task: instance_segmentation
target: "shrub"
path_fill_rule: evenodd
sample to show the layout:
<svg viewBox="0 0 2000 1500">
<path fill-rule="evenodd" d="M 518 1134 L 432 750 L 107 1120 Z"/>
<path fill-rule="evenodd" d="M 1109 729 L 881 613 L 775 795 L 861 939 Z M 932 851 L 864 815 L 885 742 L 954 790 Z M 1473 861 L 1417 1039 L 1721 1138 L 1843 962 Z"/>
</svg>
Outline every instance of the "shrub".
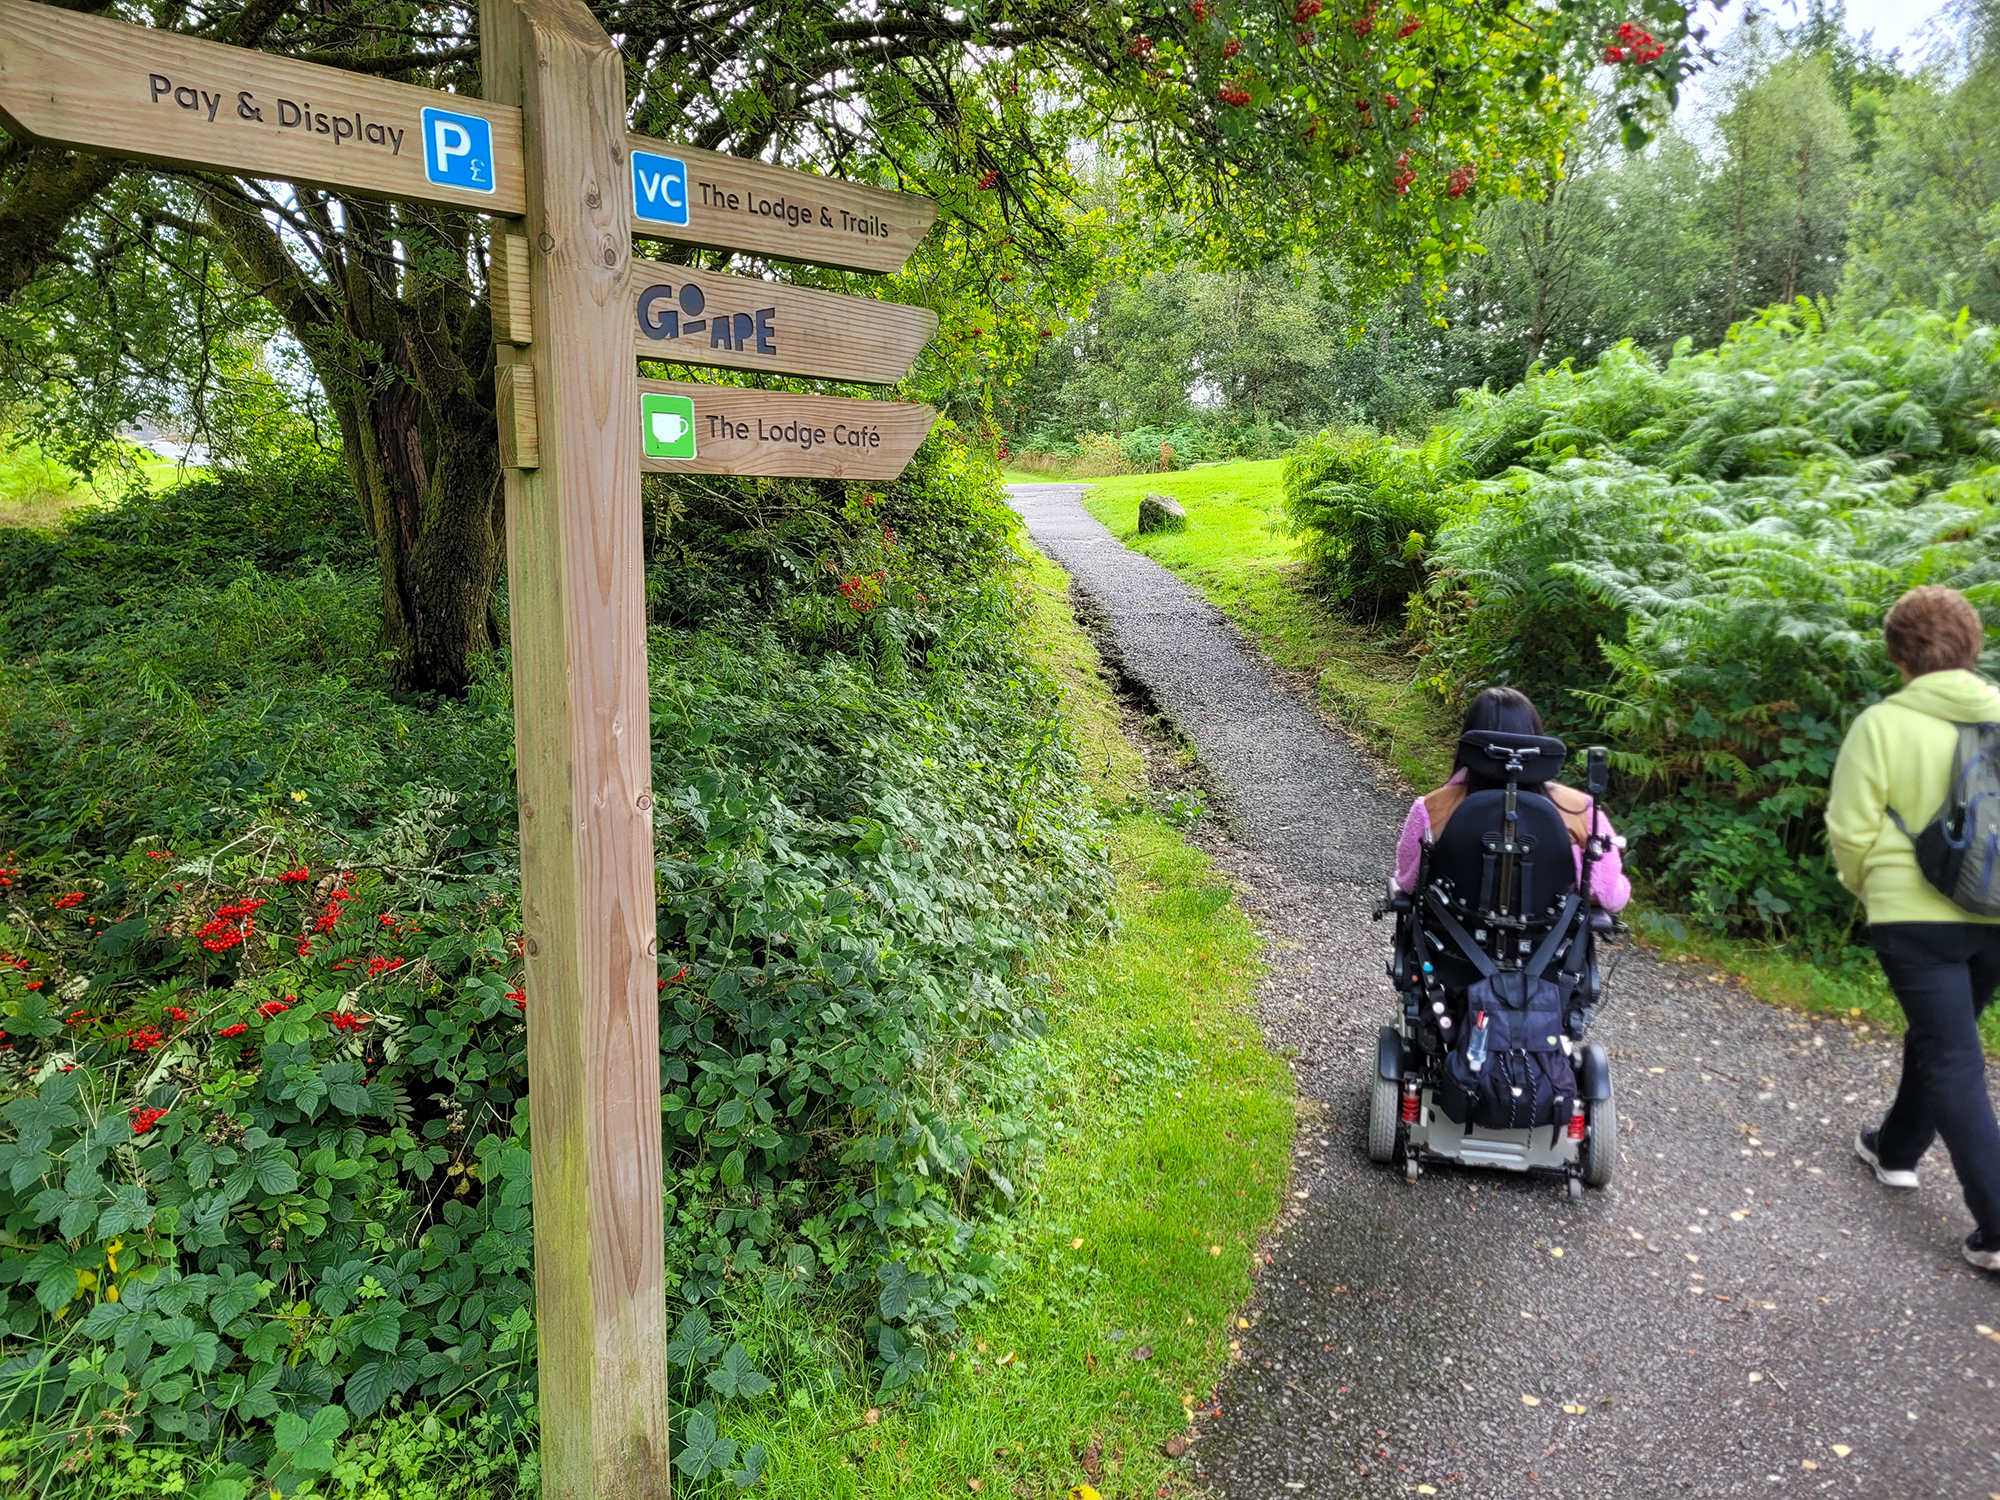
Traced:
<svg viewBox="0 0 2000 1500">
<path fill-rule="evenodd" d="M 1533 694 L 1555 733 L 1612 739 L 1626 781 L 1626 826 L 1648 840 L 1643 863 L 1669 895 L 1711 926 L 1804 937 L 1822 951 L 1847 941 L 1852 906 L 1831 872 L 1820 817 L 1839 740 L 1853 714 L 1896 684 L 1878 641 L 1881 615 L 1903 590 L 1927 581 L 1963 586 L 1983 605 L 1998 603 L 1991 391 L 2000 376 L 2000 331 L 1911 310 L 1866 322 L 1844 322 L 1806 306 L 1770 310 L 1709 353 L 1678 352 L 1663 368 L 1627 345 L 1608 352 L 1591 371 L 1540 371 L 1504 395 L 1470 395 L 1450 431 L 1469 482 L 1448 491 L 1426 585 L 1409 618 L 1425 639 L 1432 687 L 1453 699 L 1495 680 Z"/>
<path fill-rule="evenodd" d="M 1099 433 L 1081 433 L 1076 440 L 1077 452 L 1068 469 L 1074 477 L 1107 477 L 1133 472 L 1121 439 L 1111 434 Z"/>
<path fill-rule="evenodd" d="M 503 1433 L 534 1418 L 532 1238 L 511 740 L 504 660 L 463 703 L 399 703 L 372 666 L 368 583 L 338 539 L 285 560 L 250 497 L 192 512 L 217 532 L 214 557 L 140 509 L 27 543 L 43 586 L 79 604 L 68 618 L 9 576 L 0 628 L 33 692 L 0 708 L 1 741 L 37 763 L 3 805 L 0 835 L 23 851 L 0 871 L 0 1322 L 0 1422 L 54 1424 L 59 1453 L 136 1439 L 185 1439 L 289 1489 L 329 1464 L 344 1424 L 396 1409 L 487 1413 Z M 1039 1025 L 1035 956 L 1105 913 L 1103 860 L 1050 685 L 1024 652 L 1006 516 L 991 479 L 964 450 L 934 442 L 905 484 L 870 489 L 747 481 L 653 490 L 653 639 L 664 1143 L 678 1450 L 684 1477 L 754 1479 L 758 1461 L 719 1435 L 728 1402 L 763 1399 L 784 1356 L 735 1308 L 820 1298 L 827 1330 L 796 1380 L 920 1384 L 933 1346 L 993 1275 L 979 1227 L 1010 1200 L 1039 1149 L 1008 1057 Z M 134 746 L 135 774 L 70 741 Z M 254 750 L 275 723 L 295 750 L 288 759 Z"/>
<path fill-rule="evenodd" d="M 1439 516 L 1439 491 L 1455 478 L 1455 438 L 1449 433 L 1436 433 L 1420 447 L 1407 448 L 1360 431 L 1325 431 L 1305 443 L 1284 465 L 1284 489 L 1287 512 L 1295 534 L 1300 535 L 1309 576 L 1328 599 L 1372 620 L 1401 607 L 1409 595 L 1423 585 L 1425 557 Z"/>
</svg>

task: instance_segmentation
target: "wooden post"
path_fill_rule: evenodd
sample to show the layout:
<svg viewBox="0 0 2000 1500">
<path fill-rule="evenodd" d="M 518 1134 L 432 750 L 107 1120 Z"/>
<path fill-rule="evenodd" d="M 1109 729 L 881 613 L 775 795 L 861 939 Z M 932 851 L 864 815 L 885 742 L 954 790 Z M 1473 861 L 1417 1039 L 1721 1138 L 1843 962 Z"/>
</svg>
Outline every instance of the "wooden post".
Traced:
<svg viewBox="0 0 2000 1500">
<path fill-rule="evenodd" d="M 522 861 L 544 1496 L 549 1500 L 652 1500 L 669 1494 L 656 933 L 639 471 L 639 407 L 628 284 L 631 212 L 622 60 L 580 0 L 481 0 L 482 51 L 488 100 L 523 108 L 527 216 L 495 230 L 525 237 L 532 318 L 526 348 L 500 347 L 502 362 L 527 361 L 534 378 L 509 388 L 533 399 L 537 467 L 505 473 Z"/>
</svg>

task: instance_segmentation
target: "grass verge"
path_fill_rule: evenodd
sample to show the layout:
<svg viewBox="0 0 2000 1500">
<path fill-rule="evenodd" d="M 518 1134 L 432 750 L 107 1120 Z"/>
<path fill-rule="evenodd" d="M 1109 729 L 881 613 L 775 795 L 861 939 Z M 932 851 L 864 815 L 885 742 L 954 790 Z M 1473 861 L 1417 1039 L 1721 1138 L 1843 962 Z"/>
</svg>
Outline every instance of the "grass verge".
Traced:
<svg viewBox="0 0 2000 1500">
<path fill-rule="evenodd" d="M 1382 755 L 1413 785 L 1435 785 L 1447 776 L 1456 726 L 1447 710 L 1421 686 L 1407 640 L 1394 630 L 1369 631 L 1328 611 L 1306 588 L 1282 511 L 1281 459 L 1230 464 L 1172 475 L 1131 476 L 1094 483 L 1085 493 L 1085 506 L 1123 541 L 1195 584 L 1247 632 L 1278 666 L 1313 677 L 1322 709 Z M 1169 494 L 1188 510 L 1191 524 L 1182 532 L 1137 534 L 1137 506 L 1149 490 Z"/>
<path fill-rule="evenodd" d="M 1248 1297 L 1256 1240 L 1280 1207 L 1293 1127 L 1293 1094 L 1284 1065 L 1262 1047 L 1253 1009 L 1260 943 L 1208 860 L 1154 814 L 1116 815 L 1109 842 L 1119 881 L 1117 936 L 1060 960 L 1053 975 L 1050 1035 L 1038 1043 L 1060 1132 L 1019 1216 L 1002 1230 L 1009 1269 L 998 1296 L 967 1318 L 965 1341 L 947 1355 L 930 1413 L 885 1412 L 874 1422 L 861 1395 L 772 1413 L 759 1431 L 743 1423 L 742 1440 L 767 1444 L 770 1493 L 828 1499 L 978 1494 L 1056 1497 L 1087 1483 L 1109 1496 L 1183 1492 L 1187 1484 L 1160 1444 L 1187 1425 L 1187 1406 L 1210 1390 L 1228 1355 L 1231 1313 Z M 1116 704 L 1095 669 L 1095 654 L 1066 609 L 1067 577 L 1041 557 L 1033 559 L 1037 641 L 1063 682 L 1091 778 L 1107 805 L 1128 804 L 1145 789 L 1143 764 L 1121 730 Z"/>
<path fill-rule="evenodd" d="M 1085 492 L 1086 507 L 1127 545 L 1152 557 L 1203 591 L 1280 667 L 1312 675 L 1323 711 L 1384 757 L 1415 787 L 1434 787 L 1448 776 L 1458 721 L 1419 681 L 1407 639 L 1392 630 L 1371 630 L 1326 608 L 1306 587 L 1282 511 L 1281 461 L 1243 462 L 1180 474 L 1125 477 L 1093 483 Z M 1711 935 L 1647 904 L 1643 890 L 1630 915 L 1644 940 L 1672 959 L 1703 963 L 1735 975 L 1763 999 L 1800 1010 L 1900 1033 L 1903 1016 L 1873 964 L 1864 960 L 1837 967 L 1815 965 L 1779 945 Z M 1189 526 L 1179 533 L 1137 534 L 1137 501 L 1149 490 L 1172 495 L 1189 512 Z M 1985 1016 L 1981 1029 L 1988 1051 L 2000 1055 L 2000 1006 Z"/>
</svg>

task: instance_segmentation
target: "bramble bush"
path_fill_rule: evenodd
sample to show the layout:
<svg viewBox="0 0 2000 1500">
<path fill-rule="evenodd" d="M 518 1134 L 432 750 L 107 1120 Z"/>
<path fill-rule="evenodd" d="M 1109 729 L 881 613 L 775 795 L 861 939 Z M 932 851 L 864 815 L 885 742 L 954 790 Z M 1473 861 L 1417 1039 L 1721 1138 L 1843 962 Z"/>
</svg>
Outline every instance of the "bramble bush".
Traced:
<svg viewBox="0 0 2000 1500">
<path fill-rule="evenodd" d="M 1381 517 L 1437 511 L 1420 589 L 1406 589 L 1409 628 L 1424 641 L 1428 684 L 1453 702 L 1488 682 L 1512 683 L 1535 697 L 1554 733 L 1612 743 L 1623 786 L 1622 826 L 1643 839 L 1638 864 L 1673 902 L 1708 926 L 1801 938 L 1824 954 L 1847 944 L 1854 906 L 1835 880 L 1819 820 L 1838 743 L 1854 713 L 1897 685 L 1879 642 L 1880 617 L 1902 591 L 1928 581 L 1963 587 L 1985 609 L 2000 603 L 1993 503 L 2000 446 L 1990 402 L 2000 378 L 2000 330 L 1931 312 L 1899 310 L 1868 321 L 1845 320 L 1805 302 L 1771 309 L 1735 329 L 1719 348 L 1695 354 L 1683 343 L 1663 365 L 1627 344 L 1609 350 L 1589 369 L 1536 370 L 1507 393 L 1473 392 L 1419 451 L 1395 454 L 1385 442 L 1360 444 L 1386 495 L 1319 486 L 1320 502 L 1294 508 L 1311 557 L 1331 560 L 1337 598 L 1393 593 L 1405 562 L 1379 541 Z"/>
<path fill-rule="evenodd" d="M 115 1467 L 133 1442 L 194 1444 L 213 1456 L 212 1483 L 347 1484 L 384 1421 L 481 1418 L 487 1452 L 515 1454 L 495 1485 L 535 1486 L 531 1196 L 509 702 L 502 661 L 459 703 L 400 701 L 381 685 L 365 551 L 336 491 L 224 478 L 188 496 L 140 496 L 48 537 L 0 538 L 34 566 L 0 584 L 4 840 L 17 847 L 0 881 L 0 1427 L 47 1435 L 29 1461 Z M 920 1402 L 934 1346 L 993 1281 L 978 1226 L 1005 1208 L 1040 1147 L 1012 1044 L 1037 1032 L 1036 956 L 1106 913 L 1103 857 L 1050 684 L 1023 651 L 1006 511 L 973 459 L 940 438 L 900 483 L 873 490 L 743 480 L 648 488 L 665 1159 L 677 1458 L 684 1483 L 750 1485 L 762 1460 L 725 1436 L 729 1407 L 854 1382 Z"/>
</svg>

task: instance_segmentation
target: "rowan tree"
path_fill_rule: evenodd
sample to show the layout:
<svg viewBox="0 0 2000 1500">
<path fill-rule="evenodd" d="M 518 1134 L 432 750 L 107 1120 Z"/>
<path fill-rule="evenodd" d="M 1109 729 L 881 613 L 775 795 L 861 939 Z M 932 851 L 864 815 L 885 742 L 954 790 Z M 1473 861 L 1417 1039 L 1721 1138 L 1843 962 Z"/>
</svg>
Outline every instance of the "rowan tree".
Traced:
<svg viewBox="0 0 2000 1500">
<path fill-rule="evenodd" d="M 1670 99 L 1689 62 L 1681 0 L 1490 0 L 1409 5 L 1363 0 L 930 0 L 604 0 L 589 7 L 626 55 L 632 128 L 642 133 L 935 196 L 941 225 L 885 294 L 936 306 L 944 323 L 915 389 L 974 362 L 1003 365 L 1034 350 L 1050 307 L 1079 307 L 1125 253 L 1253 265 L 1306 248 L 1336 260 L 1353 286 L 1436 285 L 1462 253 L 1475 204 L 1560 152 L 1584 75 L 1608 67 L 1629 140 L 1643 141 L 1645 110 Z M 219 273 L 269 306 L 323 386 L 380 560 L 384 638 L 403 688 L 459 692 L 496 639 L 492 601 L 503 558 L 483 221 L 476 216 L 202 172 L 164 172 L 11 138 L 0 144 L 0 300 L 32 299 L 39 283 L 72 309 L 140 257 L 174 269 L 161 283 L 182 295 Z M 179 0 L 87 0 L 72 7 L 427 86 L 479 92 L 478 10 L 462 3 L 225 0 L 194 10 Z M 189 359 L 188 318 L 157 321 L 147 340 L 73 316 L 69 341 L 105 340 L 113 356 L 76 357 L 67 377 L 43 363 L 8 393 L 17 413 L 70 404 L 122 360 L 150 356 L 167 369 Z M 1128 215 L 1079 212 L 1076 176 L 1088 155 L 1112 164 Z M 854 278 L 782 271 L 857 290 Z"/>
</svg>

